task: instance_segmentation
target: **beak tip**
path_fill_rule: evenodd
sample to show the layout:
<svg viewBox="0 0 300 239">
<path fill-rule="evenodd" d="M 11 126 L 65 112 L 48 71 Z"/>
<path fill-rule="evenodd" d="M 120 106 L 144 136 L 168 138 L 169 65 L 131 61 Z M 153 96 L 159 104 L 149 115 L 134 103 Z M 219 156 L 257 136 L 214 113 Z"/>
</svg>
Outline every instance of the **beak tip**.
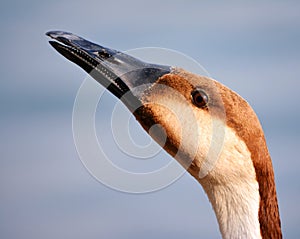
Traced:
<svg viewBox="0 0 300 239">
<path fill-rule="evenodd" d="M 59 32 L 60 31 L 48 31 L 44 34 L 47 36 L 51 38 L 55 38 L 55 36 L 57 36 Z"/>
<path fill-rule="evenodd" d="M 49 31 L 45 33 L 45 35 L 53 39 L 58 39 L 56 38 L 63 37 L 67 38 L 73 36 L 74 36 L 74 35 L 68 32 L 55 30 L 53 31 Z"/>
<path fill-rule="evenodd" d="M 57 49 L 57 47 L 59 44 L 55 41 L 49 40 L 51 41 L 48 41 L 51 46 L 56 49 Z"/>
</svg>

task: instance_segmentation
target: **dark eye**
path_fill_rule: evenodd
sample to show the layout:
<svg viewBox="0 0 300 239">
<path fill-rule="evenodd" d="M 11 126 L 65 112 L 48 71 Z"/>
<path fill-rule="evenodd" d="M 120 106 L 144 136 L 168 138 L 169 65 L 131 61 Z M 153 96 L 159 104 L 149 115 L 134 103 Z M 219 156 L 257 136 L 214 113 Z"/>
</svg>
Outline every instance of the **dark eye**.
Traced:
<svg viewBox="0 0 300 239">
<path fill-rule="evenodd" d="M 199 89 L 195 89 L 191 94 L 193 102 L 197 107 L 202 108 L 206 108 L 207 106 L 208 100 L 208 96 L 204 93 L 205 92 Z"/>
</svg>

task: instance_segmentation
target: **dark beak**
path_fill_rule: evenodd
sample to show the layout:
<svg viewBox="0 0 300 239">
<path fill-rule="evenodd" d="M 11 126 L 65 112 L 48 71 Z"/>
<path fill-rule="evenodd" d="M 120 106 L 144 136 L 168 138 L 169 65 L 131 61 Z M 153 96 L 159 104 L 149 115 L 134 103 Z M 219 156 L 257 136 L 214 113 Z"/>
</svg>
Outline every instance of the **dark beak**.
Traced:
<svg viewBox="0 0 300 239">
<path fill-rule="evenodd" d="M 160 77 L 165 74 L 170 73 L 172 67 L 146 63 L 140 60 L 118 51 L 98 45 L 75 35 L 74 34 L 60 31 L 50 31 L 45 34 L 56 41 L 48 41 L 56 50 L 68 59 L 78 65 L 88 73 L 103 86 L 109 90 L 110 92 L 123 101 L 126 106 L 131 110 L 135 110 L 140 103 L 138 95 L 139 90 L 134 89 L 142 88 L 143 85 L 152 84 Z"/>
</svg>

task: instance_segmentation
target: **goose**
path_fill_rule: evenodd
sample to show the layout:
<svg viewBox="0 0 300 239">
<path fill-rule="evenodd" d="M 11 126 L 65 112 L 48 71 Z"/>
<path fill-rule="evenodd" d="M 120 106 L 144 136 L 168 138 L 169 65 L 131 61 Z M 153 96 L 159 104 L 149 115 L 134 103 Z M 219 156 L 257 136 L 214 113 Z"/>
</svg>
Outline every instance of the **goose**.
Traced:
<svg viewBox="0 0 300 239">
<path fill-rule="evenodd" d="M 248 103 L 235 92 L 213 79 L 195 74 L 178 67 L 146 63 L 129 55 L 91 42 L 71 33 L 60 31 L 50 31 L 45 34 L 52 39 L 48 42 L 62 55 L 83 69 L 115 96 L 122 101 L 148 133 L 153 125 L 160 125 L 150 136 L 156 141 L 188 171 L 199 183 L 203 188 L 208 197 L 216 216 L 222 238 L 270 238 L 274 239 L 282 238 L 281 226 L 276 191 L 273 168 L 262 128 L 256 114 Z M 164 133 L 166 137 L 162 141 Z"/>
</svg>

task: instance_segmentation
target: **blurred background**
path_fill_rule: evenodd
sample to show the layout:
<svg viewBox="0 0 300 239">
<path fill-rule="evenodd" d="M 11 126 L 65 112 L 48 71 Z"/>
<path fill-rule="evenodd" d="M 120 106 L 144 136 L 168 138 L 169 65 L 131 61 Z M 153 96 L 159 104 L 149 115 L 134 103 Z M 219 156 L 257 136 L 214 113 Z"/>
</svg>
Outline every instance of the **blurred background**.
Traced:
<svg viewBox="0 0 300 239">
<path fill-rule="evenodd" d="M 11 0 L 1 2 L 0 67 L 1 71 L 0 94 L 0 238 L 110 238 L 114 239 L 137 238 L 221 238 L 218 226 L 210 204 L 201 187 L 187 174 L 165 189 L 152 193 L 136 195 L 113 190 L 96 181 L 82 165 L 73 142 L 72 127 L 72 108 L 78 90 L 86 75 L 81 69 L 57 54 L 49 45 L 45 33 L 49 30 L 65 30 L 75 33 L 100 44 L 122 50 L 151 46 L 168 48 L 179 51 L 195 59 L 207 69 L 211 76 L 240 94 L 252 105 L 259 117 L 264 128 L 275 171 L 284 238 L 299 238 L 300 204 L 300 163 L 299 159 L 300 137 L 300 95 L 299 91 L 300 59 L 300 1 L 251 1 L 246 2 L 230 1 L 136 1 L 87 1 L 67 0 L 39 1 L 33 0 L 23 1 Z M 110 120 L 107 116 L 116 101 L 110 94 L 105 94 L 105 103 L 97 111 L 98 125 L 109 125 Z M 133 122 L 132 129 L 143 133 L 139 126 Z M 120 153 L 113 151 L 106 152 L 112 156 L 119 157 Z M 100 137 L 110 132 L 110 127 Z"/>
</svg>

